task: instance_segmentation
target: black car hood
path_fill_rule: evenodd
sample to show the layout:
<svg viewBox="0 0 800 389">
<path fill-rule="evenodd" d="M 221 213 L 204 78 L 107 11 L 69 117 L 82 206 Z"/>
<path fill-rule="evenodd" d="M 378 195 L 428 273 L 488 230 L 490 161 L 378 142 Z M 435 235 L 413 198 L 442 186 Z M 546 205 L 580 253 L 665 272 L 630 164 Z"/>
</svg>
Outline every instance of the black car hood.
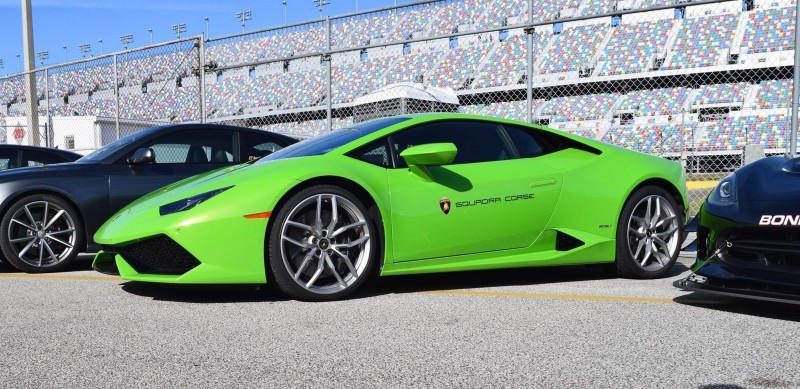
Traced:
<svg viewBox="0 0 800 389">
<path fill-rule="evenodd" d="M 67 163 L 53 164 L 41 166 L 16 168 L 0 172 L 0 183 L 30 178 L 46 176 L 58 176 L 67 175 L 74 172 L 87 170 L 93 166 L 99 165 L 96 163 L 81 163 L 69 162 Z"/>
<path fill-rule="evenodd" d="M 800 158 L 790 159 L 783 157 L 768 157 L 743 167 L 736 172 L 738 196 L 739 201 L 787 201 L 800 202 Z"/>
</svg>

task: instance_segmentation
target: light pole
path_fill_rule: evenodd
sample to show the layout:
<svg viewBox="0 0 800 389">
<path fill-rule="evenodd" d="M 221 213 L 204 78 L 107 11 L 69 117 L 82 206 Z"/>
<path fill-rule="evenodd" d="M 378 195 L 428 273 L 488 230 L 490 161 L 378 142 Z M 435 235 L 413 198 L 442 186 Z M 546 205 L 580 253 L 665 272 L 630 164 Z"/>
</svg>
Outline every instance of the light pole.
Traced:
<svg viewBox="0 0 800 389">
<path fill-rule="evenodd" d="M 21 58 L 21 54 L 16 54 L 17 62 L 18 60 L 18 65 L 20 69 L 20 72 L 24 71 L 23 66 L 22 68 Z"/>
<path fill-rule="evenodd" d="M 209 29 L 209 17 L 205 16 L 204 19 L 206 30 L 206 39 L 210 38 Z"/>
<path fill-rule="evenodd" d="M 134 38 L 132 34 L 128 34 L 126 35 L 120 36 L 120 40 L 123 45 L 124 48 L 127 52 L 128 48 L 128 45 L 134 41 Z"/>
<path fill-rule="evenodd" d="M 3 59 L 0 59 L 0 69 L 4 69 L 4 64 Z"/>
<path fill-rule="evenodd" d="M 98 43 L 100 44 L 100 55 L 103 55 L 104 52 L 103 47 L 103 39 L 98 39 Z"/>
<path fill-rule="evenodd" d="M 91 46 L 87 43 L 86 43 L 78 46 L 82 54 L 82 58 L 86 58 L 86 54 L 90 52 L 91 52 Z"/>
<path fill-rule="evenodd" d="M 47 51 L 44 51 L 36 53 L 36 56 L 39 58 L 41 67 L 42 66 L 44 66 L 44 61 L 48 59 L 49 57 L 49 52 Z"/>
<path fill-rule="evenodd" d="M 152 46 L 153 42 L 153 30 L 152 28 L 148 28 L 147 31 L 149 32 L 150 36 L 150 43 Z"/>
<path fill-rule="evenodd" d="M 67 47 L 68 46 L 64 45 L 63 44 L 62 49 L 64 49 L 64 61 L 66 64 L 67 60 Z"/>
<path fill-rule="evenodd" d="M 313 0 L 314 3 L 317 7 L 320 13 L 320 19 L 322 19 L 323 15 L 323 6 L 327 5 L 330 3 L 329 0 Z"/>
<path fill-rule="evenodd" d="M 181 33 L 186 32 L 186 24 L 184 23 L 179 23 L 181 24 L 176 24 L 172 26 L 172 30 L 174 31 L 177 36 L 177 39 L 180 39 L 181 35 Z"/>
<path fill-rule="evenodd" d="M 242 32 L 245 32 L 246 22 L 252 19 L 252 14 L 251 10 L 242 10 L 244 11 L 237 12 L 235 16 L 240 21 L 242 28 Z"/>
<path fill-rule="evenodd" d="M 282 0 L 282 2 L 284 9 L 284 23 L 286 26 L 287 22 L 287 2 L 286 0 Z"/>
</svg>

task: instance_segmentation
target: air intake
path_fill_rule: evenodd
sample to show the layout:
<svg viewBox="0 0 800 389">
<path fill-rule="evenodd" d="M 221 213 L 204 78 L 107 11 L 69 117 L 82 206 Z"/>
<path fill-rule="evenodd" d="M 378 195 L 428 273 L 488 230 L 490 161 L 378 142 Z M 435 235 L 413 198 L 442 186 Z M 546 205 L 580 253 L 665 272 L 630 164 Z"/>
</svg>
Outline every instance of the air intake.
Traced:
<svg viewBox="0 0 800 389">
<path fill-rule="evenodd" d="M 584 242 L 560 231 L 557 231 L 556 240 L 556 251 L 568 251 L 581 246 L 584 245 Z"/>
</svg>

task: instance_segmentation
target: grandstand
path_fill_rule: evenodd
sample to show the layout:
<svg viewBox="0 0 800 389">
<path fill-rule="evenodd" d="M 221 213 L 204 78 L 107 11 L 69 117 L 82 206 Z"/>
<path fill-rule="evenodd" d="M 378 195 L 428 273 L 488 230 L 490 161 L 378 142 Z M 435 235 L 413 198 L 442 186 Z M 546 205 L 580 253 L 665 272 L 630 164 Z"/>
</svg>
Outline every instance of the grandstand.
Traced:
<svg viewBox="0 0 800 389">
<path fill-rule="evenodd" d="M 108 57 L 50 70 L 47 81 L 40 72 L 36 82 L 42 109 L 55 116 L 100 116 L 170 122 L 201 120 L 199 106 L 205 100 L 206 120 L 225 121 L 244 118 L 250 125 L 302 137 L 313 137 L 326 130 L 325 111 L 330 103 L 334 127 L 352 124 L 353 100 L 388 84 L 407 81 L 454 89 L 462 102 L 460 111 L 547 123 L 557 128 L 648 153 L 671 155 L 683 152 L 736 153 L 748 142 L 757 142 L 774 151 L 785 146 L 791 81 L 795 3 L 787 1 L 755 0 L 749 8 L 737 0 L 697 6 L 686 0 L 535 0 L 531 16 L 536 26 L 529 32 L 520 27 L 528 20 L 527 0 L 448 0 L 419 4 L 331 19 L 330 46 L 337 50 L 354 49 L 324 57 L 325 25 L 319 21 L 205 42 L 205 62 L 217 66 L 206 74 L 205 95 L 201 100 L 197 68 L 201 60 L 193 41 L 118 58 L 118 69 Z M 21 76 L 0 79 L 0 117 L 24 115 L 24 90 Z M 590 17 L 614 12 L 622 3 L 626 9 L 667 6 L 671 8 L 616 16 Z M 527 118 L 525 83 L 533 83 L 532 117 Z M 534 57 L 527 58 L 529 36 Z M 583 18 L 566 23 L 558 18 Z M 533 79 L 527 80 L 530 61 Z M 327 74 L 328 60 L 331 67 L 331 80 Z M 326 96 L 328 81 L 333 94 Z"/>
</svg>

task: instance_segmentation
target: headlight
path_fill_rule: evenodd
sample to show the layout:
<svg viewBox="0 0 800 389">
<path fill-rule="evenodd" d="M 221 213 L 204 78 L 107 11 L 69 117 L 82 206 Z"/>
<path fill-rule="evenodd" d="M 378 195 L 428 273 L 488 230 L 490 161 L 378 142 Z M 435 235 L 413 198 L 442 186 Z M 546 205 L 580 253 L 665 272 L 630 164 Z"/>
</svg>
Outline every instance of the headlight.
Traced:
<svg viewBox="0 0 800 389">
<path fill-rule="evenodd" d="M 193 208 L 199 204 L 229 189 L 234 186 L 229 186 L 197 195 L 164 205 L 159 208 L 160 214 L 162 216 L 174 213 L 185 211 Z"/>
<path fill-rule="evenodd" d="M 736 203 L 737 199 L 736 182 L 736 178 L 735 174 L 731 174 L 719 182 L 707 199 L 709 203 L 715 205 L 730 205 Z"/>
</svg>

